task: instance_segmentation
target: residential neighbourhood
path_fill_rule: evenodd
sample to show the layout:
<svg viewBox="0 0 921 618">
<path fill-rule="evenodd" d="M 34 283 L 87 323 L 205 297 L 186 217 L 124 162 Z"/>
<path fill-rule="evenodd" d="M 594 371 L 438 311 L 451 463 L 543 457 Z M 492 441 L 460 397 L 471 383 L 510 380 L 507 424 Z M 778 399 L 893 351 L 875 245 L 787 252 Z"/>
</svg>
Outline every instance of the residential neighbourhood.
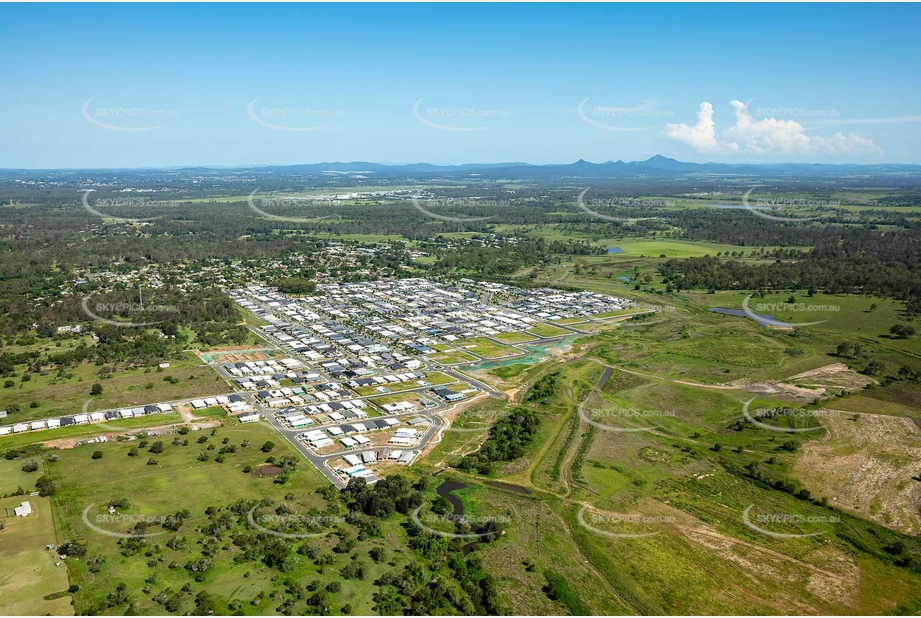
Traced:
<svg viewBox="0 0 921 618">
<path fill-rule="evenodd" d="M 228 289 L 227 294 L 242 310 L 251 313 L 263 325 L 248 327 L 277 352 L 263 359 L 226 361 L 223 355 L 201 356 L 235 391 L 205 397 L 69 415 L 58 418 L 0 426 L 0 436 L 168 413 L 188 407 L 193 412 L 219 407 L 242 423 L 269 421 L 335 484 L 343 488 L 349 478 L 359 476 L 371 484 L 377 480 L 372 467 L 386 461 L 409 465 L 446 424 L 438 414 L 452 404 L 484 392 L 496 398 L 503 395 L 450 368 L 488 357 L 474 342 L 491 342 L 499 354 L 511 358 L 525 355 L 524 350 L 492 338 L 506 333 L 528 333 L 536 342 L 581 332 L 550 322 L 619 312 L 632 307 L 632 301 L 590 292 L 564 293 L 554 290 L 526 290 L 507 285 L 463 279 L 453 283 L 440 283 L 418 278 L 348 283 L 321 283 L 313 296 L 290 296 L 263 285 Z M 532 330 L 543 326 L 560 330 L 548 338 Z M 447 354 L 463 355 L 463 362 L 437 362 Z"/>
</svg>

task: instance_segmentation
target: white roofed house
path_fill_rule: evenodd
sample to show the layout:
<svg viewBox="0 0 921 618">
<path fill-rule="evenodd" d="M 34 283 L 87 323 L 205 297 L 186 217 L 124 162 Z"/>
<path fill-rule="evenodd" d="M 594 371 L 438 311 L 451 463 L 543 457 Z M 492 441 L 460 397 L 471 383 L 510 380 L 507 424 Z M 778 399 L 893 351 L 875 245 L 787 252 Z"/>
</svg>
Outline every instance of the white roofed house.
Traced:
<svg viewBox="0 0 921 618">
<path fill-rule="evenodd" d="M 19 507 L 14 508 L 14 513 L 16 517 L 26 517 L 33 513 L 31 505 L 29 501 L 23 501 Z"/>
</svg>

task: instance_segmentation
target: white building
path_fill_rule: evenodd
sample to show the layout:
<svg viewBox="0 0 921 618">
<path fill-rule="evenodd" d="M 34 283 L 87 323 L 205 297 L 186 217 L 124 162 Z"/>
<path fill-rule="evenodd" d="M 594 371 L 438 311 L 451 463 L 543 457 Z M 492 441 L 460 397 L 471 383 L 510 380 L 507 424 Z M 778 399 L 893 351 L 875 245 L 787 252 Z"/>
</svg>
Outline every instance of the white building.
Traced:
<svg viewBox="0 0 921 618">
<path fill-rule="evenodd" d="M 24 500 L 19 507 L 14 508 L 15 516 L 20 517 L 28 517 L 33 511 L 30 502 Z"/>
</svg>

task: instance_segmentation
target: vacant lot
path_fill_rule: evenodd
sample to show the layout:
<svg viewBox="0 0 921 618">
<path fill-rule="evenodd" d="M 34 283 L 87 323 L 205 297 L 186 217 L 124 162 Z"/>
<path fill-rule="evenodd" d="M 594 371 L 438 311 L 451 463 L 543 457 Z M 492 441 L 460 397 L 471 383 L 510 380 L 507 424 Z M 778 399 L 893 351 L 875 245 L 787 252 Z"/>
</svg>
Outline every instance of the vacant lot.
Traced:
<svg viewBox="0 0 921 618">
<path fill-rule="evenodd" d="M 69 585 L 66 568 L 62 565 L 56 568 L 57 555 L 54 551 L 46 550 L 46 545 L 57 545 L 49 499 L 36 496 L 22 496 L 0 500 L 0 520 L 5 526 L 0 532 L 0 615 L 73 615 L 74 611 L 70 604 L 70 596 L 66 594 Z M 32 515 L 22 518 L 13 516 L 13 508 L 19 506 L 23 500 L 29 500 L 33 510 Z M 64 593 L 60 598 L 45 600 L 46 596 Z M 0 470 L 7 469 L 5 464 Z M 2 462 L 6 464 L 17 462 Z"/>
<path fill-rule="evenodd" d="M 527 330 L 527 332 L 542 337 L 555 337 L 557 336 L 571 334 L 570 331 L 546 324 L 540 324 Z"/>
<path fill-rule="evenodd" d="M 506 333 L 501 333 L 493 336 L 494 339 L 507 343 L 519 343 L 531 341 L 535 341 L 537 338 L 525 332 L 508 332 Z"/>
<path fill-rule="evenodd" d="M 921 482 L 914 477 L 921 477 L 921 436 L 915 423 L 907 418 L 847 412 L 823 417 L 822 422 L 828 429 L 828 435 L 824 439 L 805 443 L 792 471 L 815 495 L 828 497 L 831 503 L 908 534 L 917 534 L 921 528 L 919 517 L 921 506 Z"/>
<path fill-rule="evenodd" d="M 455 344 L 459 349 L 469 351 L 484 358 L 498 358 L 511 355 L 520 354 L 515 348 L 507 347 L 483 337 L 478 337 L 465 340 Z"/>
<path fill-rule="evenodd" d="M 453 350 L 443 353 L 434 355 L 431 357 L 434 361 L 448 365 L 462 363 L 476 362 L 477 358 L 469 354 L 451 349 Z"/>
</svg>

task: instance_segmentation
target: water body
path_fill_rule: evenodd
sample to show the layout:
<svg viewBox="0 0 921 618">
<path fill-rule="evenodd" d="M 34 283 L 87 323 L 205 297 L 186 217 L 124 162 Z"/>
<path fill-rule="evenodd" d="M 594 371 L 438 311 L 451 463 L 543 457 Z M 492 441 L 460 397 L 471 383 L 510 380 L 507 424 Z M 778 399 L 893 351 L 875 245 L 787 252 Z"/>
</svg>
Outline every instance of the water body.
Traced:
<svg viewBox="0 0 921 618">
<path fill-rule="evenodd" d="M 463 502 L 452 493 L 455 491 L 465 489 L 466 485 L 458 482 L 449 480 L 444 482 L 436 489 L 436 493 L 447 500 L 452 506 L 453 512 L 452 514 L 455 520 L 463 517 L 464 513 Z M 464 545 L 462 549 L 463 555 L 467 556 L 480 541 L 476 540 Z M 475 534 L 480 534 L 485 532 L 485 528 L 477 526 L 471 526 L 471 532 Z"/>
<path fill-rule="evenodd" d="M 549 355 L 549 350 L 558 350 L 563 353 L 570 348 L 574 340 L 579 336 L 566 337 L 555 342 L 540 344 L 515 344 L 519 347 L 525 348 L 528 352 L 526 356 L 521 356 L 509 359 L 493 361 L 485 361 L 473 364 L 471 368 L 475 370 L 488 370 L 515 364 L 534 364 L 540 362 Z"/>
<path fill-rule="evenodd" d="M 489 481 L 485 483 L 488 485 L 488 486 L 509 491 L 520 494 L 525 495 L 530 495 L 530 490 L 521 486 L 513 485 L 495 481 Z"/>
<path fill-rule="evenodd" d="M 621 254 L 625 252 L 620 248 L 618 247 L 607 247 L 607 253 L 610 254 Z"/>
<path fill-rule="evenodd" d="M 709 311 L 722 314 L 753 319 L 741 309 L 733 309 L 716 307 L 714 308 L 710 308 Z M 753 312 L 753 314 L 765 320 L 770 320 L 772 326 L 787 327 L 792 327 L 792 325 L 778 320 L 769 314 L 757 314 Z"/>
</svg>

